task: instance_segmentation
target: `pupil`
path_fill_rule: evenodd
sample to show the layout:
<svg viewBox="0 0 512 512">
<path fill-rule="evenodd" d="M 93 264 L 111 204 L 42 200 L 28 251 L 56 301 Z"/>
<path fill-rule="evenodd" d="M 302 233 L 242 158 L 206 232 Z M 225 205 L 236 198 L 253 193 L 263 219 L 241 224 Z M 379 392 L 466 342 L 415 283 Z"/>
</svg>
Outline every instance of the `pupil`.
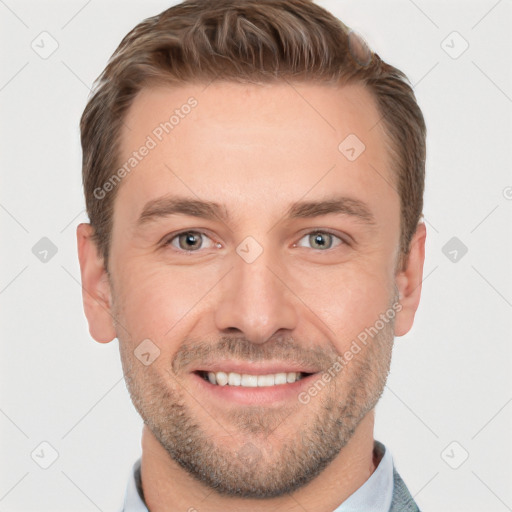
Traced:
<svg viewBox="0 0 512 512">
<path fill-rule="evenodd" d="M 319 246 L 324 247 L 325 247 L 329 244 L 326 244 L 325 240 L 325 236 L 322 234 L 318 234 L 314 235 L 311 236 L 314 236 L 314 243 Z"/>
<path fill-rule="evenodd" d="M 192 248 L 198 245 L 197 240 L 197 235 L 196 235 L 192 233 L 187 233 L 185 236 L 185 243 L 189 248 L 192 247 Z"/>
</svg>

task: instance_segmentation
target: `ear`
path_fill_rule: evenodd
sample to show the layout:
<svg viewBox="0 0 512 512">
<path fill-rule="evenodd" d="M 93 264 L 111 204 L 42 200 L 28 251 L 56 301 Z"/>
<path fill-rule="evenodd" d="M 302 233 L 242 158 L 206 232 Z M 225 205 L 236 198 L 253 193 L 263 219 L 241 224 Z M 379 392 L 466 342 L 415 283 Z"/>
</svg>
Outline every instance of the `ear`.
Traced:
<svg viewBox="0 0 512 512">
<path fill-rule="evenodd" d="M 83 222 L 77 226 L 77 242 L 82 284 L 82 295 L 85 314 L 88 321 L 90 335 L 98 342 L 104 343 L 112 341 L 116 337 L 116 333 L 111 308 L 111 290 L 108 275 L 104 266 L 103 258 L 99 254 L 97 245 L 93 239 L 94 228 L 89 224 Z"/>
<path fill-rule="evenodd" d="M 403 308 L 396 314 L 395 329 L 395 336 L 403 336 L 410 330 L 413 324 L 415 314 L 419 304 L 421 294 L 423 270 L 425 254 L 426 226 L 422 221 L 418 226 L 410 244 L 410 252 L 405 262 L 405 266 L 396 274 L 396 284 L 399 294 L 399 302 Z"/>
</svg>

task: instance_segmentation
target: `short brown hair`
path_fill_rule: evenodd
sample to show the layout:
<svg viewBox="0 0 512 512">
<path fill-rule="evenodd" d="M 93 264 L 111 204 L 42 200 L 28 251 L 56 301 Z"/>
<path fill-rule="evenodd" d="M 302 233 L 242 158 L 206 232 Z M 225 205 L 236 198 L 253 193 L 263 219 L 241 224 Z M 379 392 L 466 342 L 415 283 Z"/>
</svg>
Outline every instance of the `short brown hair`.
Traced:
<svg viewBox="0 0 512 512">
<path fill-rule="evenodd" d="M 407 78 L 401 71 L 386 63 L 362 44 L 350 29 L 328 11 L 309 0 L 185 0 L 185 1 L 141 22 L 125 36 L 97 80 L 82 116 L 80 126 L 83 155 L 82 174 L 87 210 L 99 251 L 107 269 L 112 222 L 113 206 L 117 188 L 99 200 L 94 192 L 109 180 L 119 163 L 120 134 L 127 111 L 140 89 L 156 83 L 210 82 L 215 79 L 253 83 L 283 80 L 341 84 L 356 83 L 364 85 L 375 97 L 385 131 L 391 143 L 390 149 L 401 207 L 400 244 L 400 269 L 405 264 L 411 241 L 422 214 L 425 173 L 426 129 L 423 116 Z"/>
</svg>

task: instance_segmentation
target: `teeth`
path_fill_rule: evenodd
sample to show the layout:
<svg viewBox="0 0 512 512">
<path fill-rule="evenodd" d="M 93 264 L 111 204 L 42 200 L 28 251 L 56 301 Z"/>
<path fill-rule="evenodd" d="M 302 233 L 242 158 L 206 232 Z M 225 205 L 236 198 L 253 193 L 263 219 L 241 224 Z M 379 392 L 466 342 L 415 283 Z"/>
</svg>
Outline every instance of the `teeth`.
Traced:
<svg viewBox="0 0 512 512">
<path fill-rule="evenodd" d="M 262 387 L 278 385 L 295 382 L 303 377 L 302 373 L 298 372 L 279 373 L 275 374 L 262 375 L 240 374 L 232 372 L 228 373 L 220 371 L 218 372 L 208 372 L 207 376 L 210 383 L 222 386 L 229 384 L 231 386 L 254 387 Z"/>
<path fill-rule="evenodd" d="M 228 375 L 224 372 L 217 372 L 215 376 L 216 378 L 216 383 L 219 385 L 223 386 L 227 384 L 228 382 Z"/>
<path fill-rule="evenodd" d="M 296 381 L 297 380 L 297 376 L 296 372 L 291 372 L 287 373 L 287 383 L 292 383 Z M 300 378 L 300 373 L 299 376 Z"/>
<path fill-rule="evenodd" d="M 241 386 L 250 387 L 258 387 L 258 376 L 255 375 L 243 374 L 241 376 Z M 222 384 L 218 381 L 218 384 Z"/>
<path fill-rule="evenodd" d="M 279 384 L 283 384 L 287 383 L 287 374 L 285 373 L 279 373 L 274 375 L 274 382 L 276 385 Z"/>
<path fill-rule="evenodd" d="M 232 386 L 240 386 L 241 384 L 241 376 L 240 374 L 231 372 L 230 374 L 229 372 L 229 377 L 228 384 Z"/>
<path fill-rule="evenodd" d="M 257 378 L 257 383 L 258 387 L 267 386 L 273 386 L 275 382 L 275 376 L 273 375 L 259 375 Z"/>
</svg>

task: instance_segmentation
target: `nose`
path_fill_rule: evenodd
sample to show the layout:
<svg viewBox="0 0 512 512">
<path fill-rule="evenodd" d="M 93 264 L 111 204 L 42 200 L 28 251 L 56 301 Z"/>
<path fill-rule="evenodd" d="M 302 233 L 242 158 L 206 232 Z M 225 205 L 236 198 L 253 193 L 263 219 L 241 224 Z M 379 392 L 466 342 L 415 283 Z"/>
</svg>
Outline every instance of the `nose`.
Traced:
<svg viewBox="0 0 512 512">
<path fill-rule="evenodd" d="M 265 250 L 255 261 L 248 263 L 235 252 L 233 267 L 221 282 L 221 290 L 215 314 L 216 327 L 224 334 L 242 333 L 248 341 L 257 344 L 262 344 L 272 337 L 283 333 L 279 331 L 294 330 L 298 320 L 297 303 L 299 302 L 289 287 L 286 272 L 275 258 L 271 256 L 270 251 Z"/>
</svg>

